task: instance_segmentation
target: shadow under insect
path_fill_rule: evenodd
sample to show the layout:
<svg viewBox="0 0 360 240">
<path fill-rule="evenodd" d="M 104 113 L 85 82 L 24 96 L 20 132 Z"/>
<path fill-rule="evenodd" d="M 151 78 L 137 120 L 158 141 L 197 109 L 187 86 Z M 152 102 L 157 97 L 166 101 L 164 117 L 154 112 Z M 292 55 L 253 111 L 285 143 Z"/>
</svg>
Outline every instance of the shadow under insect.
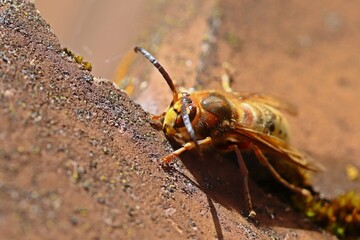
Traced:
<svg viewBox="0 0 360 240">
<path fill-rule="evenodd" d="M 201 157 L 196 151 L 184 152 L 180 157 L 182 162 L 192 175 L 192 177 L 183 173 L 179 173 L 185 178 L 196 186 L 205 193 L 208 199 L 210 209 L 218 235 L 221 235 L 221 225 L 218 221 L 217 211 L 214 203 L 218 203 L 226 208 L 237 212 L 246 217 L 247 215 L 247 207 L 244 201 L 243 178 L 236 157 L 234 153 L 220 154 L 211 148 L 205 150 Z M 307 222 L 299 221 L 299 214 L 292 210 L 289 204 L 294 193 L 280 184 L 268 173 L 267 169 L 260 164 L 253 153 L 245 151 L 242 154 L 249 171 L 249 188 L 254 208 L 257 214 L 254 219 L 248 218 L 249 220 L 258 225 L 269 226 L 278 226 L 292 228 L 298 228 L 312 230 L 318 229 Z M 168 164 L 167 171 L 177 171 Z M 178 144 L 172 142 L 174 149 L 178 148 Z M 196 183 L 191 180 L 195 179 Z"/>
</svg>

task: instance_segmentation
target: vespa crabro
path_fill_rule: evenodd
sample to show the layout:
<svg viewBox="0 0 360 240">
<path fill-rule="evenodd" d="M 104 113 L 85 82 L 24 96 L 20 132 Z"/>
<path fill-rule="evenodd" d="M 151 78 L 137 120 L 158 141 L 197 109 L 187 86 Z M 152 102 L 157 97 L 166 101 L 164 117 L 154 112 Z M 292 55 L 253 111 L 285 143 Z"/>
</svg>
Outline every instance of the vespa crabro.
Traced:
<svg viewBox="0 0 360 240">
<path fill-rule="evenodd" d="M 269 161 L 266 155 L 271 155 L 297 168 L 304 170 L 319 171 L 320 167 L 310 162 L 306 155 L 289 145 L 289 129 L 287 121 L 281 112 L 295 113 L 291 105 L 272 97 L 256 94 L 248 94 L 231 93 L 213 90 L 197 91 L 191 93 L 185 92 L 178 93 L 172 80 L 167 72 L 153 56 L 141 47 L 135 47 L 135 52 L 140 52 L 155 66 L 165 79 L 173 94 L 173 99 L 167 110 L 161 116 L 154 116 L 155 120 L 160 121 L 164 132 L 167 137 L 179 139 L 185 142 L 183 146 L 162 159 L 164 163 L 168 163 L 185 151 L 211 145 L 220 152 L 235 152 L 243 179 L 243 184 L 245 199 L 248 207 L 249 217 L 257 215 L 253 209 L 248 184 L 248 171 L 241 154 L 242 150 L 252 150 L 260 162 L 277 181 L 293 192 L 306 196 L 310 196 L 311 192 L 302 186 L 298 186 L 284 179 L 274 166 Z"/>
</svg>

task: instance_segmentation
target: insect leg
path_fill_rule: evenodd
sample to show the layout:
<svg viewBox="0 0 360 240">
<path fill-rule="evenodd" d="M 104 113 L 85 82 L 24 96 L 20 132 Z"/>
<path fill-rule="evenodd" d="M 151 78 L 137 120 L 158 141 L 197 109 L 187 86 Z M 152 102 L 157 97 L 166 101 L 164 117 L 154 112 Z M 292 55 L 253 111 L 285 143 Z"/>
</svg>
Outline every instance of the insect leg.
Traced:
<svg viewBox="0 0 360 240">
<path fill-rule="evenodd" d="M 222 65 L 224 73 L 221 75 L 221 83 L 222 87 L 225 92 L 232 92 L 231 84 L 232 80 L 233 80 L 232 75 L 233 70 L 229 63 L 225 62 Z"/>
<path fill-rule="evenodd" d="M 182 152 L 190 150 L 196 147 L 196 144 L 193 142 L 188 142 L 182 147 L 176 150 L 162 159 L 163 163 L 168 163 L 172 161 L 175 157 L 179 156 Z M 210 144 L 212 141 L 211 137 L 207 137 L 207 138 L 197 141 L 197 144 L 198 146 L 203 145 Z"/>
<path fill-rule="evenodd" d="M 243 159 L 239 149 L 237 145 L 233 145 L 232 147 L 237 157 L 237 158 L 242 176 L 243 176 L 243 180 L 244 194 L 245 200 L 247 204 L 249 215 L 247 216 L 251 217 L 255 217 L 256 216 L 256 212 L 253 210 L 251 198 L 248 185 L 248 170 Z"/>
<path fill-rule="evenodd" d="M 255 154 L 257 157 L 261 162 L 270 172 L 273 176 L 278 181 L 283 185 L 289 189 L 302 195 L 308 197 L 306 196 L 311 196 L 311 195 L 310 191 L 304 188 L 299 187 L 290 183 L 283 178 L 281 176 L 273 167 L 269 162 L 268 160 L 261 151 L 256 145 L 252 144 L 252 149 L 253 149 Z"/>
</svg>

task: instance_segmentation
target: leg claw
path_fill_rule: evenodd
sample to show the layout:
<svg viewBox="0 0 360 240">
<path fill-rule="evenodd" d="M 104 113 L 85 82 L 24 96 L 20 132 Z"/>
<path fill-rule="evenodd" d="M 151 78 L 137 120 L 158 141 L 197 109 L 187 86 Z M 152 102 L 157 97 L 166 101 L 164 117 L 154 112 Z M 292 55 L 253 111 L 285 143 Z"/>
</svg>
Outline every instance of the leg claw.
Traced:
<svg viewBox="0 0 360 240">
<path fill-rule="evenodd" d="M 162 159 L 162 163 L 166 164 L 171 162 L 175 159 L 176 155 L 170 154 L 168 155 Z"/>
<path fill-rule="evenodd" d="M 251 218 L 257 217 L 256 216 L 256 212 L 253 210 L 252 209 L 249 213 L 248 217 Z"/>
</svg>

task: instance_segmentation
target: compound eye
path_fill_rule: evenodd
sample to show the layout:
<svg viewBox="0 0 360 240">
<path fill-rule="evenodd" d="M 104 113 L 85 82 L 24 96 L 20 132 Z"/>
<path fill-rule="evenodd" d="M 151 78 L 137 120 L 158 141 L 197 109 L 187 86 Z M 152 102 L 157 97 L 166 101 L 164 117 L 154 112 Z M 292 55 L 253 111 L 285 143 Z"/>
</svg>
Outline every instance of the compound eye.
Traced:
<svg viewBox="0 0 360 240">
<path fill-rule="evenodd" d="M 190 112 L 188 113 L 190 121 L 190 122 L 195 118 L 196 114 L 196 107 L 194 106 L 189 106 L 188 109 Z M 175 123 L 176 127 L 180 128 L 181 127 L 185 127 L 182 116 L 179 114 L 176 119 Z"/>
</svg>

